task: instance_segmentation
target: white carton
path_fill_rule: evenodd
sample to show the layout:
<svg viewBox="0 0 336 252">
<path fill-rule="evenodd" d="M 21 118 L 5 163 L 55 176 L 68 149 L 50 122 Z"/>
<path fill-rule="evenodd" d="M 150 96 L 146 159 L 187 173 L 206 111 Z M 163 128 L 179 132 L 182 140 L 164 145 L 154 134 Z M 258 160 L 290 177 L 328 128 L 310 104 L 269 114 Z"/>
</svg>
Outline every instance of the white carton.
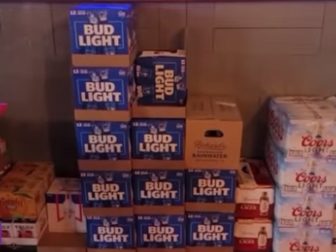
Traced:
<svg viewBox="0 0 336 252">
<path fill-rule="evenodd" d="M 319 195 L 313 194 L 307 194 L 303 196 L 299 197 L 285 197 L 281 196 L 280 191 L 276 189 L 275 200 L 275 217 L 278 227 L 303 227 L 326 228 L 333 229 L 334 202 L 334 198 L 324 198 Z"/>
<path fill-rule="evenodd" d="M 335 104 L 320 97 L 278 97 L 272 99 L 270 103 L 269 122 L 268 121 L 271 136 L 278 146 L 285 152 L 288 157 L 300 158 L 309 156 L 330 158 L 334 159 L 336 156 L 336 108 Z"/>
<path fill-rule="evenodd" d="M 242 162 L 240 169 L 238 171 L 238 185 L 236 189 L 236 217 L 239 218 L 250 219 L 261 218 L 272 219 L 273 217 L 274 203 L 274 187 L 273 181 L 270 175 L 264 162 L 259 160 L 247 160 L 246 162 Z"/>
<path fill-rule="evenodd" d="M 265 158 L 273 177 L 281 191 L 282 195 L 289 197 L 293 197 L 303 195 L 307 193 L 316 193 L 326 195 L 336 195 L 336 175 L 335 162 L 327 159 L 307 158 L 295 159 L 287 158 L 283 153 L 274 143 L 269 137 L 268 139 L 265 151 Z"/>
<path fill-rule="evenodd" d="M 49 232 L 75 232 L 84 233 L 86 230 L 86 222 L 81 201 L 80 184 L 79 179 L 71 178 L 56 178 L 47 193 L 47 206 L 48 214 Z"/>
<path fill-rule="evenodd" d="M 248 252 L 249 251 L 253 252 L 255 251 L 262 252 L 266 252 L 271 251 L 272 247 L 273 226 L 271 220 L 240 220 L 238 219 L 235 225 L 234 238 L 235 236 L 235 249 L 238 251 L 244 251 Z"/>
<path fill-rule="evenodd" d="M 1 230 L 2 235 L 1 244 L 4 245 L 24 245 L 35 246 L 37 245 L 47 226 L 47 218 L 46 209 L 44 208 L 40 214 L 38 219 L 34 222 L 30 221 L 28 222 L 24 221 L 19 221 L 14 220 L 13 222 L 7 222 L 5 221 L 1 223 Z"/>
</svg>

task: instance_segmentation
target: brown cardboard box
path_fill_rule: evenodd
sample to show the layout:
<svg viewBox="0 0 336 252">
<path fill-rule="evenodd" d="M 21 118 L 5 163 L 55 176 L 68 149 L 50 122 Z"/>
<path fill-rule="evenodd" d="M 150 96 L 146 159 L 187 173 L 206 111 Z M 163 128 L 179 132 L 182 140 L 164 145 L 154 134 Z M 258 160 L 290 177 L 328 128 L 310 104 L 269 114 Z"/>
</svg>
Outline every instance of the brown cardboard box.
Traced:
<svg viewBox="0 0 336 252">
<path fill-rule="evenodd" d="M 147 205 L 149 206 L 143 205 L 136 205 L 133 207 L 135 215 L 136 214 L 143 215 L 155 215 L 159 213 L 161 215 L 183 215 L 185 212 L 185 207 L 183 206 L 159 206 Z"/>
<path fill-rule="evenodd" d="M 187 212 L 214 212 L 231 213 L 235 212 L 236 205 L 234 204 L 236 203 L 210 203 L 212 202 L 206 203 L 190 202 L 186 202 L 185 204 L 185 208 Z"/>
<path fill-rule="evenodd" d="M 127 171 L 131 171 L 132 167 L 132 165 L 131 160 L 78 160 L 78 166 L 80 171 L 109 171 L 114 170 Z"/>
<path fill-rule="evenodd" d="M 238 169 L 239 165 L 242 136 L 242 121 L 239 110 L 233 100 L 227 97 L 205 96 L 189 96 L 187 104 L 186 137 L 188 140 L 186 143 L 186 163 L 188 168 L 210 169 Z"/>
<path fill-rule="evenodd" d="M 132 65 L 136 56 L 137 52 L 137 48 L 133 47 L 130 51 L 130 53 L 128 54 L 109 55 L 89 54 L 72 54 L 72 62 L 73 66 L 84 67 L 128 67 Z"/>
<path fill-rule="evenodd" d="M 113 216 L 119 217 L 124 216 L 133 216 L 134 214 L 134 212 L 133 207 L 124 207 L 120 208 L 114 207 L 98 208 L 94 207 L 95 208 L 85 208 L 83 209 L 85 216 L 104 216 L 108 217 Z"/>
<path fill-rule="evenodd" d="M 116 119 L 120 120 L 121 121 L 129 121 L 131 118 L 131 110 L 113 110 L 115 111 L 109 110 L 103 110 L 83 109 L 75 109 L 74 114 L 75 120 L 90 121 L 116 121 Z"/>
<path fill-rule="evenodd" d="M 37 252 L 86 252 L 85 234 L 71 233 L 50 233 L 46 232 L 41 239 L 37 248 Z"/>
</svg>

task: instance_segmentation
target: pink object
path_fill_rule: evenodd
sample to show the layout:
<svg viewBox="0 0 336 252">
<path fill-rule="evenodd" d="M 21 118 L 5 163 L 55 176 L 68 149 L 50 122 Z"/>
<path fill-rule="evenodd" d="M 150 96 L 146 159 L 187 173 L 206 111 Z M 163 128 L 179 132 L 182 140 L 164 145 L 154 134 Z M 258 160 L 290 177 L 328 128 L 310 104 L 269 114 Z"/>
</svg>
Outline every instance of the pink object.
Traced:
<svg viewBox="0 0 336 252">
<path fill-rule="evenodd" d="M 0 103 L 0 116 L 3 116 L 7 110 L 7 106 L 8 107 L 7 103 Z"/>
</svg>

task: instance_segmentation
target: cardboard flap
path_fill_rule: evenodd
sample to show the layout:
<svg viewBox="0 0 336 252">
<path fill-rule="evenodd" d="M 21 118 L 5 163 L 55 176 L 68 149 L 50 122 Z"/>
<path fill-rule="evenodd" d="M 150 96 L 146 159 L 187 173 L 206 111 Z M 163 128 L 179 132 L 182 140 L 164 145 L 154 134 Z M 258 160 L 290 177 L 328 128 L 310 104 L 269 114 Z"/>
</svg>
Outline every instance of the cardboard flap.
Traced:
<svg viewBox="0 0 336 252">
<path fill-rule="evenodd" d="M 232 121 L 240 121 L 241 119 L 239 111 L 236 103 L 233 98 L 227 97 L 213 97 L 211 98 L 211 102 L 213 113 L 213 115 L 214 119 Z"/>
<path fill-rule="evenodd" d="M 209 96 L 190 96 L 188 97 L 187 108 L 187 118 L 190 119 L 211 119 L 213 118 L 212 113 L 210 98 Z"/>
</svg>

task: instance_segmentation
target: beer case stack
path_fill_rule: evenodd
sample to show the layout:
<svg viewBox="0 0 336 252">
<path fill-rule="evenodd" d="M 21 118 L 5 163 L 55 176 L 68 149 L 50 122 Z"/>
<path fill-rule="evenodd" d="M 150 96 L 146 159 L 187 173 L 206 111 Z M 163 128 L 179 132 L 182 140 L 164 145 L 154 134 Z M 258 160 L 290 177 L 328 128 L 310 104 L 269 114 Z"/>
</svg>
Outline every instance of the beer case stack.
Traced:
<svg viewBox="0 0 336 252">
<path fill-rule="evenodd" d="M 136 44 L 134 28 L 134 13 L 133 6 L 129 4 L 80 4 L 70 10 L 70 22 L 72 57 L 72 76 L 74 99 L 75 128 L 77 141 L 78 165 L 80 171 L 83 207 L 87 220 L 86 246 L 88 252 L 121 250 L 131 252 L 135 251 L 135 241 L 131 173 L 131 156 L 130 133 L 131 107 L 134 92 L 133 71 L 132 67 L 136 51 Z"/>
<path fill-rule="evenodd" d="M 185 227 L 185 192 L 184 188 L 185 176 L 185 124 L 186 110 L 185 106 L 187 94 L 186 79 L 186 56 L 183 50 L 169 52 L 159 51 L 144 51 L 138 56 L 135 66 L 136 98 L 133 108 L 132 131 L 132 152 L 134 199 L 134 210 L 136 219 L 137 251 L 142 252 L 167 251 L 184 252 L 186 236 Z"/>
<path fill-rule="evenodd" d="M 264 252 L 268 252 L 272 251 L 272 240 L 274 208 L 274 183 L 264 161 L 258 160 L 247 159 L 242 161 L 237 177 L 236 202 L 236 214 L 235 237 L 235 251 L 240 252 L 252 252 L 257 251 Z"/>
<path fill-rule="evenodd" d="M 10 167 L 10 162 L 9 160 L 7 148 L 5 140 L 0 137 L 0 176 L 2 176 Z M 0 118 L 6 113 L 7 109 L 7 104 L 5 103 L 0 102 Z"/>
<path fill-rule="evenodd" d="M 270 134 L 266 146 L 266 160 L 276 184 L 275 197 L 275 223 L 273 239 L 273 252 L 308 251 L 332 251 L 334 198 L 336 190 L 335 179 L 336 181 L 335 156 L 336 151 L 335 142 L 336 132 L 335 115 L 336 109 L 333 103 L 321 97 L 275 97 L 270 102 L 268 125 Z"/>
<path fill-rule="evenodd" d="M 186 135 L 187 139 L 186 148 L 186 188 L 187 248 L 187 252 L 220 251 L 234 251 L 235 200 L 236 180 L 237 171 L 240 165 L 240 157 L 242 134 L 242 122 L 240 113 L 235 102 L 231 99 L 227 97 L 203 96 L 189 96 L 187 106 Z"/>
</svg>

